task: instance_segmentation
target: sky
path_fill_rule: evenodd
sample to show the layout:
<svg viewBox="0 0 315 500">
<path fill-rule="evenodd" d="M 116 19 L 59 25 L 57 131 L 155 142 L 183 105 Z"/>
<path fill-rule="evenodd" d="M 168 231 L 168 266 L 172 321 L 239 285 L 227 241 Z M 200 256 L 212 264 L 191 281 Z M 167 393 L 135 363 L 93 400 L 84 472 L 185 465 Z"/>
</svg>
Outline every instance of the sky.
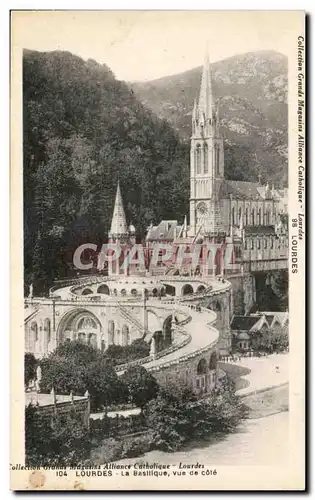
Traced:
<svg viewBox="0 0 315 500">
<path fill-rule="evenodd" d="M 42 51 L 65 50 L 80 56 L 85 60 L 90 58 L 109 66 L 118 79 L 129 81 L 144 81 L 182 72 L 201 65 L 204 61 L 206 46 L 211 63 L 234 55 L 257 50 L 274 50 L 284 54 L 288 53 L 288 41 L 294 21 L 294 11 L 133 11 L 29 11 L 12 13 L 12 43 L 25 48 Z"/>
</svg>

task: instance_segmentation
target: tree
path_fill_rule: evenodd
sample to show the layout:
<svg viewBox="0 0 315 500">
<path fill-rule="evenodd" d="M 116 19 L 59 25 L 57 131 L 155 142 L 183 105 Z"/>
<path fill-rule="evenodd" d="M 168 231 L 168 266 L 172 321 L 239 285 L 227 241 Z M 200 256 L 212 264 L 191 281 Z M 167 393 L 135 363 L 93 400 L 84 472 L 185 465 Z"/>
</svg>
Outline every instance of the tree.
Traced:
<svg viewBox="0 0 315 500">
<path fill-rule="evenodd" d="M 108 405 L 120 402 L 124 402 L 127 398 L 127 390 L 123 383 L 118 377 L 109 358 L 103 356 L 100 350 L 89 345 L 77 341 L 60 344 L 51 355 L 41 361 L 42 372 L 41 389 L 44 392 L 50 392 L 52 388 L 60 394 L 69 394 L 72 390 L 73 394 L 82 395 L 88 390 L 91 397 L 91 408 L 95 410 L 103 406 L 107 408 Z"/>
<path fill-rule="evenodd" d="M 25 353 L 24 358 L 24 383 L 26 388 L 27 388 L 31 380 L 34 380 L 36 376 L 36 370 L 37 362 L 33 354 L 31 353 Z"/>
<path fill-rule="evenodd" d="M 289 342 L 288 327 L 286 326 L 283 327 L 279 326 L 278 327 L 274 327 L 271 331 L 271 335 L 273 350 L 277 352 L 280 352 L 287 351 L 289 347 Z"/>
<path fill-rule="evenodd" d="M 127 369 L 122 376 L 122 380 L 126 385 L 128 389 L 130 398 L 133 404 L 140 407 L 143 411 L 144 406 L 152 399 L 156 397 L 159 387 L 157 383 L 155 378 L 142 366 L 135 366 Z"/>
<path fill-rule="evenodd" d="M 105 406 L 105 412 L 107 412 L 107 406 L 111 404 L 122 403 L 127 400 L 128 391 L 124 384 L 124 381 L 119 379 L 112 365 L 108 360 L 103 358 L 102 360 L 95 361 L 88 364 L 84 378 L 86 386 L 91 396 L 91 407 L 95 409 Z"/>
<path fill-rule="evenodd" d="M 129 345 L 124 346 L 118 345 L 113 344 L 109 346 L 105 353 L 105 357 L 111 360 L 114 365 L 124 364 L 130 361 L 146 357 L 150 354 L 150 346 L 145 340 L 141 339 L 136 339 Z"/>
<path fill-rule="evenodd" d="M 75 361 L 78 364 L 85 364 L 91 361 L 95 361 L 101 358 L 101 351 L 91 345 L 75 340 L 76 341 L 65 342 L 61 343 L 55 350 L 53 354 L 55 356 L 64 358 Z"/>
<path fill-rule="evenodd" d="M 170 386 L 161 388 L 156 398 L 149 402 L 144 412 L 148 425 L 151 429 L 153 434 L 153 442 L 156 448 L 166 451 L 174 451 L 178 449 L 188 440 L 193 437 L 193 408 L 192 403 L 196 402 L 196 398 L 190 390 L 180 385 L 168 385 Z"/>
<path fill-rule="evenodd" d="M 156 398 L 149 402 L 145 411 L 147 422 L 153 434 L 154 445 L 159 449 L 170 451 L 177 450 L 184 444 L 194 439 L 202 439 L 212 436 L 232 431 L 247 414 L 247 410 L 241 399 L 235 395 L 234 385 L 227 379 L 206 398 L 199 401 L 189 389 L 178 385 L 161 389 Z"/>
<path fill-rule="evenodd" d="M 77 465 L 87 458 L 91 447 L 90 441 L 87 437 L 88 432 L 81 420 L 80 415 L 76 414 L 74 410 L 64 414 L 57 414 L 51 417 L 47 417 L 40 413 L 36 407 L 29 405 L 25 410 L 25 444 L 26 464 L 30 466 L 64 466 Z"/>
<path fill-rule="evenodd" d="M 130 357 L 132 359 L 136 359 L 143 358 L 149 356 L 150 352 L 150 347 L 148 343 L 145 340 L 141 339 L 137 339 L 133 341 L 129 347 Z"/>
</svg>

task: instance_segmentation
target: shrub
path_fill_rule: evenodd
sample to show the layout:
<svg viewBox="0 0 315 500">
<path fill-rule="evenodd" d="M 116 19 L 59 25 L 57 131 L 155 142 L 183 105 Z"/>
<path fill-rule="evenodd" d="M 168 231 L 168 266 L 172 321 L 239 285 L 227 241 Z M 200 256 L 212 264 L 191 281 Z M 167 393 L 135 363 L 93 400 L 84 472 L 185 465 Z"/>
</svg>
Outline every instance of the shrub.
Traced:
<svg viewBox="0 0 315 500">
<path fill-rule="evenodd" d="M 139 436 L 135 437 L 127 438 L 123 443 L 121 458 L 133 458 L 142 455 L 150 450 L 152 446 L 152 438 L 151 434 L 146 434 Z"/>
<path fill-rule="evenodd" d="M 121 458 L 122 455 L 123 443 L 113 438 L 107 438 L 102 441 L 100 445 L 92 450 L 89 461 L 93 466 L 101 465 L 106 463 L 115 461 Z"/>
<path fill-rule="evenodd" d="M 36 376 L 36 368 L 37 362 L 33 354 L 31 353 L 25 353 L 24 358 L 24 383 L 26 388 L 27 388 L 31 380 L 34 380 Z"/>
</svg>

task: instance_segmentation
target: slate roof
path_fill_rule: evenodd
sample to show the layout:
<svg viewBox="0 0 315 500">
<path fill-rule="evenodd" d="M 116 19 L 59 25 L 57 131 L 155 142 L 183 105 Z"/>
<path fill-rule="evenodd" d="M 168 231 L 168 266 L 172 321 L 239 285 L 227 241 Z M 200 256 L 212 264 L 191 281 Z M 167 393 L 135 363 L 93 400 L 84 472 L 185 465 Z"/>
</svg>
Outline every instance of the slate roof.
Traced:
<svg viewBox="0 0 315 500">
<path fill-rule="evenodd" d="M 245 235 L 258 235 L 256 236 L 263 235 L 276 235 L 275 226 L 270 225 L 266 226 L 262 225 L 259 225 L 255 226 L 246 226 L 244 227 Z"/>
<path fill-rule="evenodd" d="M 233 199 L 248 200 L 258 200 L 273 199 L 278 200 L 283 197 L 284 190 L 272 190 L 261 184 L 257 182 L 236 181 L 230 180 L 224 180 L 221 186 L 220 197 L 225 198 L 230 198 L 231 195 Z"/>
<path fill-rule="evenodd" d="M 234 315 L 230 326 L 231 330 L 238 330 L 247 331 L 251 330 L 254 325 L 260 320 L 260 318 L 256 316 L 238 316 Z"/>
<path fill-rule="evenodd" d="M 173 241 L 175 234 L 176 229 L 176 237 L 178 237 L 182 226 L 177 224 L 177 220 L 162 220 L 158 226 L 152 226 L 148 231 L 146 239 L 150 241 L 158 240 Z"/>
<path fill-rule="evenodd" d="M 239 181 L 233 181 L 227 180 L 222 183 L 221 188 L 221 193 L 220 193 L 223 198 L 230 198 L 230 194 L 234 199 L 253 199 L 251 200 L 263 199 L 258 190 L 262 186 L 258 183 Z"/>
</svg>

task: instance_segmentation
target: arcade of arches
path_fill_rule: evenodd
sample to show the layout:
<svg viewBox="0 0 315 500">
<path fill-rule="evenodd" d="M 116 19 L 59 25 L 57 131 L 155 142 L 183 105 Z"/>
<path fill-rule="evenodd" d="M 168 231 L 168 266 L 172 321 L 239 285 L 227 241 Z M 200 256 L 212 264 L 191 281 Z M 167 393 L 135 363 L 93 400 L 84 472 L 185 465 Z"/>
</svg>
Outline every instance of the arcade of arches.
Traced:
<svg viewBox="0 0 315 500">
<path fill-rule="evenodd" d="M 215 387 L 217 374 L 217 356 L 216 352 L 213 352 L 208 360 L 203 358 L 199 361 L 197 366 L 195 383 L 196 385 L 196 392 L 200 393 L 206 393 L 210 390 Z"/>
</svg>

